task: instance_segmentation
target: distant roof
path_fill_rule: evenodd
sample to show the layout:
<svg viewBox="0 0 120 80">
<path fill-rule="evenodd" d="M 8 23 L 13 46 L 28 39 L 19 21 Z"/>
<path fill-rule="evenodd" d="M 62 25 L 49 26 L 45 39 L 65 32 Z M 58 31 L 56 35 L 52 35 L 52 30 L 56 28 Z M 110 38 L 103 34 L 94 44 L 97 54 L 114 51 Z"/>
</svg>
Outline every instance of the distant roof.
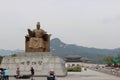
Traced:
<svg viewBox="0 0 120 80">
<path fill-rule="evenodd" d="M 67 56 L 66 56 L 64 60 L 67 62 L 86 62 L 90 61 L 88 58 L 82 57 L 78 55 L 69 55 Z"/>
<path fill-rule="evenodd" d="M 81 59 L 82 61 L 86 60 L 86 61 L 90 59 L 82 57 Z"/>
<path fill-rule="evenodd" d="M 69 55 L 64 58 L 83 58 L 81 56 L 77 55 Z"/>
</svg>

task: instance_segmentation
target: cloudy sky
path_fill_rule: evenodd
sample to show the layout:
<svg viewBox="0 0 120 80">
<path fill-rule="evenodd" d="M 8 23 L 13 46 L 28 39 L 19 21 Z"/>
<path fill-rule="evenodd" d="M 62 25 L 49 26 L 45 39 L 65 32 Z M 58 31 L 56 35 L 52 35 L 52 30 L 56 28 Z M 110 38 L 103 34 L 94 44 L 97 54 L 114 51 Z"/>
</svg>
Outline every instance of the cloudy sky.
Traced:
<svg viewBox="0 0 120 80">
<path fill-rule="evenodd" d="M 24 49 L 24 37 L 27 33 L 27 28 L 34 29 L 36 24 L 39 20 L 41 24 L 41 28 L 45 30 L 52 35 L 51 39 L 55 38 L 59 38 L 60 39 L 64 42 L 68 44 L 74 44 L 87 47 L 104 48 L 108 49 L 112 49 L 120 47 L 120 0 L 0 0 L 0 49 L 12 49 L 10 50 L 17 49 Z"/>
</svg>

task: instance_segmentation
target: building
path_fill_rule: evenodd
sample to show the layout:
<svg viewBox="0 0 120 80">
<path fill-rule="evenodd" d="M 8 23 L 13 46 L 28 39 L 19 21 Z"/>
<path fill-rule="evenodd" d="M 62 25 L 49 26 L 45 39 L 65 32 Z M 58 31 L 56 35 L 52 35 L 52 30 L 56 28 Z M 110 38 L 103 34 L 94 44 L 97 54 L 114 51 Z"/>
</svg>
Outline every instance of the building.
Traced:
<svg viewBox="0 0 120 80">
<path fill-rule="evenodd" d="M 88 63 L 87 64 L 91 61 L 87 58 L 84 58 L 78 55 L 68 55 L 70 56 L 66 56 L 64 60 L 65 60 L 66 64 L 64 65 L 67 67 L 71 67 L 82 66 L 80 67 L 85 66 L 87 66 L 84 64 Z"/>
</svg>

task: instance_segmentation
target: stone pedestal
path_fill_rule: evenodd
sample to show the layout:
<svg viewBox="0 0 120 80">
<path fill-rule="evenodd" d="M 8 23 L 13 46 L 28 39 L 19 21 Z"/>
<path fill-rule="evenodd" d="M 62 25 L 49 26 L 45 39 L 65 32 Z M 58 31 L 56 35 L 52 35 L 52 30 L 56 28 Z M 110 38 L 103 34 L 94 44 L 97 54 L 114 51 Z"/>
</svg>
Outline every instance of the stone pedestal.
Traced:
<svg viewBox="0 0 120 80">
<path fill-rule="evenodd" d="M 52 54 L 54 53 L 48 52 L 32 52 L 30 53 L 29 51 L 29 54 L 23 53 L 18 54 L 13 56 L 7 56 L 3 58 L 1 65 L 2 68 L 7 68 L 9 71 L 11 76 L 12 75 L 16 75 L 16 70 L 18 66 L 20 69 L 20 74 L 27 75 L 31 74 L 30 73 L 30 67 L 33 67 L 35 71 L 35 75 L 38 76 L 46 76 L 50 73 L 48 73 L 50 69 L 54 69 L 55 71 L 55 75 L 60 76 L 65 76 L 67 75 L 67 71 L 65 67 L 65 62 L 59 57 Z"/>
</svg>

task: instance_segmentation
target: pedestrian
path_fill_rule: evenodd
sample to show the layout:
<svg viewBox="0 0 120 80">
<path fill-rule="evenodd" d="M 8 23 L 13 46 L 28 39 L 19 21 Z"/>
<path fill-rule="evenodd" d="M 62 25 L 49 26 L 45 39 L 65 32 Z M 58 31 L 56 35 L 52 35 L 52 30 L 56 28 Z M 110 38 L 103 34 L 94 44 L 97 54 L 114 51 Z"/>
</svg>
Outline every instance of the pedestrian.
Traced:
<svg viewBox="0 0 120 80">
<path fill-rule="evenodd" d="M 56 80 L 55 72 L 52 68 L 49 72 L 49 75 L 47 76 L 47 80 Z"/>
<path fill-rule="evenodd" d="M 34 72 L 35 74 L 34 69 L 32 66 L 30 70 L 31 72 L 31 76 L 34 76 Z"/>
<path fill-rule="evenodd" d="M 5 80 L 9 80 L 9 73 L 8 69 L 4 69 L 4 76 Z"/>
<path fill-rule="evenodd" d="M 0 80 L 4 80 L 4 69 L 2 68 L 0 68 L 1 74 Z"/>
<path fill-rule="evenodd" d="M 0 68 L 0 80 L 4 80 L 4 69 L 2 68 Z"/>
<path fill-rule="evenodd" d="M 20 77 L 20 69 L 18 67 L 16 70 L 16 75 L 17 73 L 16 78 L 18 78 Z"/>
</svg>

